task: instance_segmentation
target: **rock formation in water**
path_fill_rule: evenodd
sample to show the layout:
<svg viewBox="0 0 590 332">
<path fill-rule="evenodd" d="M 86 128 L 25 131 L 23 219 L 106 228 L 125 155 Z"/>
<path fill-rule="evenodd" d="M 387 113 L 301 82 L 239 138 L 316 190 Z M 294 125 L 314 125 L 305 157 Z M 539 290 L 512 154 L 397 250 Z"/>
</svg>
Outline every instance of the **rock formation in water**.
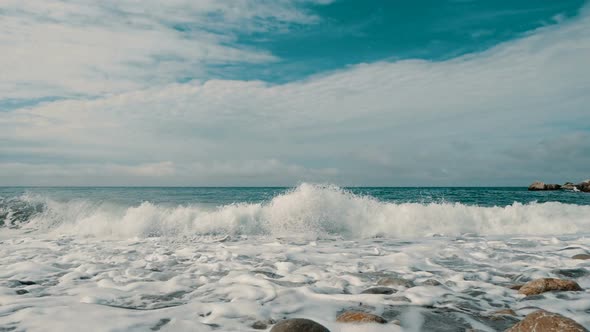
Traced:
<svg viewBox="0 0 590 332">
<path fill-rule="evenodd" d="M 569 190 L 585 192 L 590 192 L 590 179 L 574 185 L 572 182 L 567 182 L 563 185 L 555 184 L 545 184 L 544 182 L 538 181 L 533 182 L 528 188 L 528 190 L 533 191 L 539 191 L 562 190 Z"/>
</svg>

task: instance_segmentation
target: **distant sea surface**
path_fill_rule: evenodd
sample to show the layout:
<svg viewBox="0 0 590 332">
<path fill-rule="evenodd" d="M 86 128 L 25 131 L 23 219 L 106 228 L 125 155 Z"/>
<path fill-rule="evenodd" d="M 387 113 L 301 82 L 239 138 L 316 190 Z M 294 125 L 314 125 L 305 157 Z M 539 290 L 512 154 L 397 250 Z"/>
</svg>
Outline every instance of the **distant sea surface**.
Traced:
<svg viewBox="0 0 590 332">
<path fill-rule="evenodd" d="M 62 201 L 77 199 L 84 199 L 100 201 L 111 201 L 123 204 L 136 204 L 147 201 L 155 203 L 178 204 L 205 204 L 222 205 L 234 203 L 260 203 L 271 200 L 275 196 L 288 193 L 299 188 L 275 187 L 0 187 L 0 197 L 6 199 L 17 198 L 23 195 L 32 195 L 41 196 Z M 556 202 L 581 205 L 590 205 L 590 195 L 582 193 L 563 190 L 553 191 L 528 191 L 526 187 L 354 187 L 341 189 L 359 196 L 368 196 L 385 202 L 404 203 L 457 203 L 484 206 L 504 206 L 516 203 L 533 203 Z M 334 186 L 316 186 L 334 189 Z"/>
</svg>

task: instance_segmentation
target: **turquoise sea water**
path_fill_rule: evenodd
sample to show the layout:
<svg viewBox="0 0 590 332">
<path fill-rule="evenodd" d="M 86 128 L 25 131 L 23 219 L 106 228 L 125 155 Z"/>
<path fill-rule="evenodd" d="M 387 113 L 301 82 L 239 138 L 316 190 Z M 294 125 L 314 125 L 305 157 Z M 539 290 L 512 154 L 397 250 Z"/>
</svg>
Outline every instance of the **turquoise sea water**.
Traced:
<svg viewBox="0 0 590 332">
<path fill-rule="evenodd" d="M 0 199 L 5 201 L 27 195 L 43 196 L 60 201 L 78 200 L 82 199 L 86 200 L 133 205 L 145 202 L 149 202 L 157 204 L 186 204 L 225 205 L 235 203 L 259 203 L 271 200 L 275 196 L 287 193 L 296 188 L 278 187 L 0 187 Z M 516 202 L 525 204 L 535 202 L 539 203 L 552 202 L 581 205 L 590 205 L 590 194 L 568 191 L 529 191 L 523 187 L 355 187 L 342 189 L 359 196 L 369 196 L 381 201 L 399 203 L 457 203 L 487 207 L 511 205 Z"/>
</svg>

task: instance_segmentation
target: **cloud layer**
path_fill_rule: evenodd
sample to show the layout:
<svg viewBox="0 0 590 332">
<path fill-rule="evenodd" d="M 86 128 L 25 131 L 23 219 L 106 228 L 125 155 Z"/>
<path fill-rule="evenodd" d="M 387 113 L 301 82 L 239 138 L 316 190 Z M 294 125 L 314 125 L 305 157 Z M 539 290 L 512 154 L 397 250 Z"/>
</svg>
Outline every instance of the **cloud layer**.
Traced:
<svg viewBox="0 0 590 332">
<path fill-rule="evenodd" d="M 237 32 L 244 34 L 261 31 L 282 29 L 288 31 L 291 25 L 314 24 L 318 18 L 303 11 L 301 4 L 312 1 L 219 0 L 192 1 L 188 0 L 142 1 L 140 6 L 134 0 L 104 1 L 79 0 L 75 1 L 7 0 L 2 2 L 0 13 L 0 45 L 2 52 L 0 59 L 0 99 L 24 99 L 50 97 L 100 96 L 106 93 L 117 93 L 194 78 L 205 77 L 208 65 L 223 65 L 239 63 L 264 63 L 278 59 L 264 50 L 250 49 L 235 42 Z"/>
<path fill-rule="evenodd" d="M 160 75 L 146 86 L 125 83 L 125 78 L 143 74 L 125 69 L 115 70 L 122 80 L 89 81 L 89 85 L 65 78 L 56 89 L 70 93 L 99 94 L 111 89 L 125 91 L 96 97 L 56 101 L 0 113 L 0 185 L 31 185 L 103 184 L 128 185 L 291 185 L 301 181 L 332 182 L 343 185 L 523 185 L 536 179 L 551 181 L 580 180 L 589 177 L 590 146 L 590 16 L 586 8 L 577 18 L 535 31 L 517 40 L 499 45 L 483 53 L 471 54 L 440 62 L 412 60 L 363 64 L 300 81 L 278 85 L 258 81 L 196 80 L 185 83 L 164 84 Z M 243 14 L 224 23 L 254 29 L 266 25 L 242 23 L 272 17 L 282 22 L 309 23 L 316 19 L 280 1 L 282 10 L 260 16 Z M 224 61 L 272 61 L 272 55 L 255 50 L 243 50 L 224 46 L 213 32 L 212 50 L 227 57 Z M 10 96 L 17 98 L 35 95 L 29 91 L 22 92 L 11 73 L 0 81 Z M 175 51 L 177 56 L 196 61 L 207 61 L 208 53 L 188 46 Z M 150 45 L 143 47 L 169 51 L 164 36 L 156 35 Z M 149 18 L 162 23 L 178 12 L 172 10 Z M 106 68 L 131 59 L 128 51 L 123 58 L 101 62 Z M 86 70 L 85 65 L 73 63 L 73 71 Z M 56 82 L 39 80 L 39 84 L 51 85 Z M 175 1 L 181 7 L 189 2 Z M 211 8 L 202 12 L 210 16 Z M 45 63 L 40 68 L 52 68 Z M 247 7 L 249 3 L 236 2 Z"/>
</svg>

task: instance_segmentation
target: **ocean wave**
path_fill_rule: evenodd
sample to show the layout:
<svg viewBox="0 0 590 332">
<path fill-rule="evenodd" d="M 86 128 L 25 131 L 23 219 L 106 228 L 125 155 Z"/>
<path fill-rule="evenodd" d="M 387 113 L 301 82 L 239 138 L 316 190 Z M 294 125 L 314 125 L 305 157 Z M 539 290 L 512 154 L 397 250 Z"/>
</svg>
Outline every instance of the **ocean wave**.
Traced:
<svg viewBox="0 0 590 332">
<path fill-rule="evenodd" d="M 94 202 L 81 199 L 64 202 L 55 201 L 43 196 L 25 195 L 16 199 L 0 201 L 0 219 L 5 227 L 18 227 L 41 232 L 106 237 L 129 237 L 215 235 L 259 235 L 280 237 L 297 235 L 318 237 L 327 236 L 341 236 L 347 238 L 392 237 L 420 237 L 434 234 L 453 235 L 472 233 L 483 235 L 558 235 L 587 232 L 590 225 L 590 206 L 585 206 L 553 202 L 522 204 L 517 202 L 507 206 L 489 207 L 474 206 L 457 203 L 397 203 L 380 201 L 372 197 L 357 195 L 335 186 L 303 184 L 264 203 L 238 203 L 215 207 L 201 206 L 197 204 L 170 206 L 146 202 L 133 206 L 124 206 L 106 202 Z"/>
</svg>

